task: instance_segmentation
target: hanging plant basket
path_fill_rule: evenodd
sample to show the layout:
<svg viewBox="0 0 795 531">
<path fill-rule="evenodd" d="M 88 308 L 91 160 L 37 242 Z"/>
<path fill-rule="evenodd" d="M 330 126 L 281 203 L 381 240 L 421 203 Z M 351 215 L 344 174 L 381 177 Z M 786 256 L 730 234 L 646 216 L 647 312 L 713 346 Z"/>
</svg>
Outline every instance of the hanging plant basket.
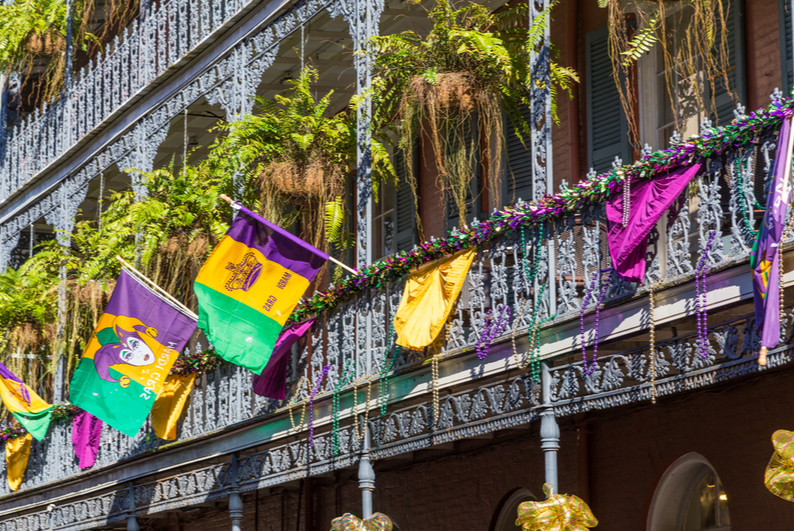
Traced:
<svg viewBox="0 0 795 531">
<path fill-rule="evenodd" d="M 66 41 L 64 36 L 57 32 L 50 32 L 42 34 L 41 33 L 31 32 L 24 40 L 23 46 L 28 54 L 36 56 L 51 56 L 57 53 L 65 50 L 66 45 Z"/>
</svg>

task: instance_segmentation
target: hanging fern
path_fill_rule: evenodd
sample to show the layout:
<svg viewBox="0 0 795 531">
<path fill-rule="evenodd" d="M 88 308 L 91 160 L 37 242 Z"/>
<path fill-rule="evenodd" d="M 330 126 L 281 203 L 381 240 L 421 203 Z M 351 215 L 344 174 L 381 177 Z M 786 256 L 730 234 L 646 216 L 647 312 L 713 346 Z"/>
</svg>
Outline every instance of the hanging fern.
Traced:
<svg viewBox="0 0 795 531">
<path fill-rule="evenodd" d="M 620 55 L 624 55 L 623 66 L 629 66 L 633 63 L 638 61 L 642 55 L 650 51 L 655 42 L 658 42 L 657 33 L 658 18 L 656 14 L 651 17 L 643 28 L 629 41 L 627 50 L 621 51 Z"/>
</svg>

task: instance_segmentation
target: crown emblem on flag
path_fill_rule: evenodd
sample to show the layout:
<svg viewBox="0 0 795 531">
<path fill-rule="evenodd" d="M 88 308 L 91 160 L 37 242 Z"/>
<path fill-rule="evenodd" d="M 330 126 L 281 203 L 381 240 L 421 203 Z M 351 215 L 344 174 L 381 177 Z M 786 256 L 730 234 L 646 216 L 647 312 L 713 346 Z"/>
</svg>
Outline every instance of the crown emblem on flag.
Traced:
<svg viewBox="0 0 795 531">
<path fill-rule="evenodd" d="M 228 262 L 226 269 L 232 271 L 226 282 L 225 287 L 228 291 L 240 290 L 247 291 L 251 288 L 258 278 L 262 270 L 262 264 L 258 262 L 254 254 L 250 252 L 245 254 L 242 260 L 238 263 Z"/>
</svg>

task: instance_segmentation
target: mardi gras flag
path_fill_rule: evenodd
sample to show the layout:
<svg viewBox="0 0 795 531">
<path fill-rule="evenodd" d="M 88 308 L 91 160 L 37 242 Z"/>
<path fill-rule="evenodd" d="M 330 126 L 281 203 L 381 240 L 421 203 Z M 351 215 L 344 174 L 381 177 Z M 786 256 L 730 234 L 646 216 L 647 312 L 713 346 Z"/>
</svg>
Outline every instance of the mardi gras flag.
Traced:
<svg viewBox="0 0 795 531">
<path fill-rule="evenodd" d="M 0 397 L 7 408 L 17 420 L 34 438 L 41 441 L 46 434 L 50 424 L 53 406 L 47 403 L 17 377 L 4 365 L 0 362 Z"/>
<path fill-rule="evenodd" d="M 786 215 L 791 191 L 790 172 L 792 145 L 790 120 L 785 120 L 780 131 L 773 178 L 770 184 L 764 217 L 751 253 L 751 266 L 753 270 L 755 314 L 762 347 L 769 349 L 778 345 L 780 336 L 780 314 L 779 299 L 780 295 L 779 276 L 779 246 L 786 223 Z"/>
<path fill-rule="evenodd" d="M 219 355 L 226 360 L 260 374 L 267 364 L 281 330 L 318 271 L 328 258 L 326 254 L 241 206 L 239 214 L 198 275 L 194 287 L 199 306 L 199 326 L 205 333 Z"/>
<path fill-rule="evenodd" d="M 174 362 L 196 328 L 196 322 L 175 305 L 162 297 L 123 269 L 117 281 L 113 294 L 90 339 L 71 381 L 70 388 L 70 401 L 125 434 L 132 437 L 139 431 L 159 394 Z"/>
</svg>

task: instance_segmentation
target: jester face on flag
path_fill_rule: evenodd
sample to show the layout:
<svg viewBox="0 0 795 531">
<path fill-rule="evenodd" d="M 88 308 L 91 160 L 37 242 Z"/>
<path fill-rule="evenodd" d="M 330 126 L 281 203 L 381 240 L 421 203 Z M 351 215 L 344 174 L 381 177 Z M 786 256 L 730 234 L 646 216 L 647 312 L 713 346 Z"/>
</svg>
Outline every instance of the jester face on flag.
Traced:
<svg viewBox="0 0 795 531">
<path fill-rule="evenodd" d="M 267 364 L 280 333 L 288 318 L 319 270 L 328 259 L 328 255 L 243 207 L 237 207 L 239 214 L 196 278 L 194 289 L 199 305 L 199 326 L 205 333 L 219 355 L 226 360 L 260 374 Z"/>
<path fill-rule="evenodd" d="M 47 403 L 7 368 L 4 364 L 0 363 L 0 397 L 7 408 L 17 420 L 34 438 L 41 441 L 46 434 L 51 420 L 53 406 Z"/>
<path fill-rule="evenodd" d="M 145 421 L 175 361 L 196 328 L 196 321 L 123 269 L 104 313 L 100 319 L 73 376 L 70 386 L 70 401 L 128 436 L 135 436 Z"/>
</svg>

